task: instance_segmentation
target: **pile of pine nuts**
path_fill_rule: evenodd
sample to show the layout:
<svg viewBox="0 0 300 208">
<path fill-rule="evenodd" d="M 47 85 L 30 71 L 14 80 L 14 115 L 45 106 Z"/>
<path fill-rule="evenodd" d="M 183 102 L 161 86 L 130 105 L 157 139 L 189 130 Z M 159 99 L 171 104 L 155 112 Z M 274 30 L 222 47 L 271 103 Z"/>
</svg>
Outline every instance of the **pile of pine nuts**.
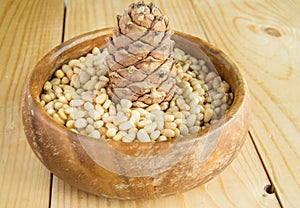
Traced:
<svg viewBox="0 0 300 208">
<path fill-rule="evenodd" d="M 94 48 L 92 52 L 83 57 L 71 60 L 60 68 L 56 70 L 52 78 L 44 84 L 43 91 L 40 98 L 40 103 L 51 117 L 58 123 L 77 133 L 100 139 L 111 139 L 115 141 L 130 142 L 137 141 L 146 142 L 170 140 L 181 136 L 185 136 L 196 133 L 219 120 L 226 112 L 233 100 L 233 94 L 230 90 L 229 84 L 223 80 L 215 71 L 210 70 L 204 60 L 199 60 L 187 54 L 178 48 L 174 49 L 174 55 L 177 61 L 175 66 L 178 72 L 178 76 L 176 77 L 177 91 L 171 102 L 144 106 L 134 103 L 129 100 L 124 99 L 118 104 L 114 104 L 110 99 L 106 91 L 106 87 L 109 81 L 105 59 L 108 54 L 107 50 L 100 51 L 98 48 Z"/>
</svg>

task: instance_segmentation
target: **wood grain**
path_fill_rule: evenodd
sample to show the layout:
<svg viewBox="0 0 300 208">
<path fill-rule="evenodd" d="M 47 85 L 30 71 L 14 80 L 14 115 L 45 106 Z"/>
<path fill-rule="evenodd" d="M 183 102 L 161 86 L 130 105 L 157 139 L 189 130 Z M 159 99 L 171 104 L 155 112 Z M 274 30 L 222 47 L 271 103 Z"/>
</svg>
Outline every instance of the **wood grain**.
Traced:
<svg viewBox="0 0 300 208">
<path fill-rule="evenodd" d="M 238 61 L 247 80 L 252 95 L 254 113 L 251 133 L 265 165 L 283 207 L 299 207 L 300 179 L 300 112 L 299 107 L 300 95 L 297 89 L 299 84 L 300 70 L 300 18 L 299 14 L 300 6 L 299 1 L 281 1 L 277 0 L 271 1 L 264 0 L 258 1 L 233 1 L 229 0 L 223 1 L 194 1 L 193 2 L 210 40 Z"/>
<path fill-rule="evenodd" d="M 269 195 L 265 192 L 264 188 L 269 182 L 252 143 L 249 137 L 241 153 L 233 163 L 220 175 L 206 185 L 185 193 L 166 198 L 148 201 L 121 201 L 102 198 L 85 193 L 73 187 L 54 177 L 52 193 L 51 207 L 80 207 L 84 206 L 93 207 L 192 207 L 242 207 L 268 207 L 280 207 L 274 194 Z M 67 17 L 65 36 L 65 40 L 85 32 L 103 27 L 113 27 L 115 15 L 122 12 L 132 1 L 123 1 L 119 0 L 111 1 L 92 1 L 88 4 L 84 4 L 79 0 L 68 0 Z M 158 5 L 167 13 L 170 18 L 172 29 L 180 30 L 200 37 L 205 38 L 201 23 L 198 18 L 199 12 L 193 9 L 194 5 L 189 2 L 184 2 L 178 0 L 174 1 L 153 1 Z"/>
<path fill-rule="evenodd" d="M 55 45 L 59 44 L 61 40 L 63 16 L 63 4 L 60 0 L 46 1 L 41 0 L 37 1 L 8 0 L 6 1 L 1 1 L 0 14 L 0 76 L 0 116 L 1 114 L 0 124 L 0 207 L 48 207 L 50 190 L 50 174 L 37 159 L 28 145 L 24 135 L 21 120 L 21 108 L 20 104 L 27 75 L 42 55 L 47 52 Z"/>
</svg>

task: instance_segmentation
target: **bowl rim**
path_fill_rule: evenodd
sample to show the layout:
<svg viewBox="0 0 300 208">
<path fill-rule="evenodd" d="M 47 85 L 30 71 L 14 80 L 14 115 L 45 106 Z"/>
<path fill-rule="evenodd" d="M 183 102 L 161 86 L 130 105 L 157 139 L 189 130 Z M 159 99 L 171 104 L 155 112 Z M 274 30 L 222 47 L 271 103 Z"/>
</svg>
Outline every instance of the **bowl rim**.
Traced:
<svg viewBox="0 0 300 208">
<path fill-rule="evenodd" d="M 58 131 L 70 136 L 75 139 L 79 134 L 68 129 L 64 126 L 56 122 L 53 118 L 49 116 L 44 108 L 40 103 L 40 97 L 42 89 L 40 89 L 33 83 L 36 83 L 36 74 L 39 74 L 40 70 L 45 63 L 45 60 L 57 60 L 62 51 L 66 49 L 66 50 L 84 42 L 89 39 L 94 39 L 100 36 L 107 38 L 112 36 L 113 28 L 103 28 L 78 35 L 56 46 L 40 59 L 31 72 L 26 83 L 25 92 L 27 99 L 23 100 L 23 108 L 26 101 L 31 100 L 34 107 L 42 117 L 40 118 L 49 125 L 55 126 Z M 227 123 L 231 122 L 241 109 L 246 100 L 248 95 L 247 91 L 248 91 L 247 85 L 245 80 L 234 61 L 227 56 L 224 52 L 208 42 L 198 37 L 178 31 L 174 31 L 174 34 L 205 45 L 208 49 L 214 53 L 218 53 L 222 58 L 226 62 L 229 64 L 232 71 L 238 77 L 238 88 L 235 89 L 233 102 L 222 118 L 204 130 L 200 130 L 197 134 L 189 135 L 182 140 L 192 142 L 200 139 L 208 133 L 212 133 L 219 130 L 224 127 Z M 143 142 L 137 141 L 128 143 L 111 140 L 105 140 L 106 143 L 115 147 L 122 146 L 122 148 L 128 146 L 128 147 L 137 145 L 141 148 L 145 148 L 156 145 L 172 145 L 177 138 L 173 140 L 149 142 Z M 55 63 L 55 67 L 49 75 L 49 79 L 57 68 L 63 64 L 63 63 Z M 99 139 L 93 138 L 88 136 L 80 135 L 80 137 L 90 140 L 95 140 L 99 141 Z M 24 112 L 22 116 L 24 117 Z"/>
</svg>

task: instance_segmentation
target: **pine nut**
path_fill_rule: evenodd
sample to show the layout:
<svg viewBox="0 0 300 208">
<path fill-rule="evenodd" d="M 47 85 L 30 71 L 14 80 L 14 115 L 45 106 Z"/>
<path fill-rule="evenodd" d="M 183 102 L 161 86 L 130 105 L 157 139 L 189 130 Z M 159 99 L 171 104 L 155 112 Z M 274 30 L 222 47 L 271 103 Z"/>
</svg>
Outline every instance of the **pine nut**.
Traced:
<svg viewBox="0 0 300 208">
<path fill-rule="evenodd" d="M 70 118 L 75 120 L 81 118 L 83 118 L 86 114 L 86 112 L 77 110 L 78 111 L 74 111 L 69 114 Z"/>
<path fill-rule="evenodd" d="M 122 99 L 120 102 L 122 108 L 128 109 L 131 108 L 132 104 L 132 102 L 131 101 L 126 99 Z"/>
<path fill-rule="evenodd" d="M 161 109 L 159 104 L 155 103 L 156 104 L 153 104 L 146 108 L 147 111 L 150 112 L 156 111 L 160 111 Z"/>
<path fill-rule="evenodd" d="M 119 129 L 123 131 L 126 130 L 130 129 L 131 127 L 132 129 L 132 125 L 130 121 L 125 121 L 127 122 L 122 123 L 119 125 Z"/>
<path fill-rule="evenodd" d="M 153 131 L 150 135 L 151 140 L 155 140 L 153 141 L 157 140 L 161 133 L 159 130 L 155 130 L 157 131 Z"/>
<path fill-rule="evenodd" d="M 101 135 L 99 131 L 95 130 L 93 131 L 87 136 L 92 137 L 98 139 L 102 136 Z"/>
<path fill-rule="evenodd" d="M 110 138 L 116 141 L 131 142 L 135 140 L 147 142 L 152 141 L 163 141 L 180 136 L 185 136 L 196 133 L 201 130 L 218 121 L 221 116 L 225 114 L 227 109 L 234 99 L 229 84 L 225 81 L 215 72 L 209 69 L 204 60 L 199 60 L 179 49 L 174 49 L 174 56 L 178 57 L 178 61 L 175 66 L 178 72 L 178 76 L 174 79 L 178 88 L 175 95 L 171 101 L 158 104 L 147 105 L 139 101 L 132 103 L 131 100 L 123 99 L 116 106 L 109 98 L 105 88 L 109 81 L 107 74 L 108 69 L 104 62 L 108 53 L 106 49 L 101 52 L 98 48 L 94 48 L 90 53 L 77 59 L 73 59 L 54 72 L 54 77 L 43 85 L 43 92 L 40 97 L 40 103 L 55 121 L 64 125 L 69 129 L 75 132 L 97 138 L 106 139 Z"/>
<path fill-rule="evenodd" d="M 131 142 L 135 139 L 136 135 L 135 133 L 128 133 L 130 134 L 126 134 L 122 139 L 123 142 Z"/>
<path fill-rule="evenodd" d="M 51 108 L 47 110 L 47 113 L 52 116 L 53 116 L 53 115 L 55 112 L 56 111 L 52 108 Z"/>
<path fill-rule="evenodd" d="M 92 133 L 95 129 L 93 125 L 89 124 L 88 124 L 85 129 L 86 133 L 88 134 Z"/>
<path fill-rule="evenodd" d="M 106 135 L 107 128 L 103 126 L 99 128 L 99 131 L 101 135 Z"/>
<path fill-rule="evenodd" d="M 208 108 L 206 110 L 205 108 L 204 115 L 204 122 L 209 122 L 210 121 L 212 117 L 214 112 L 213 111 L 212 109 Z"/>
<path fill-rule="evenodd" d="M 134 125 L 135 125 L 139 122 L 140 116 L 140 115 L 139 111 L 135 110 L 132 110 L 131 113 L 130 122 Z"/>
<path fill-rule="evenodd" d="M 139 128 L 140 127 L 141 128 L 147 126 L 147 125 L 151 125 L 152 123 L 152 121 L 147 119 L 144 119 L 142 120 L 137 124 Z"/>
<path fill-rule="evenodd" d="M 196 118 L 197 118 L 195 114 L 191 114 L 187 119 L 187 125 L 188 127 L 192 127 L 195 123 L 196 122 Z"/>
<path fill-rule="evenodd" d="M 196 65 L 194 64 L 189 67 L 193 70 L 200 70 L 201 68 L 201 66 L 200 65 Z"/>
<path fill-rule="evenodd" d="M 215 100 L 213 100 L 212 103 L 213 106 L 220 106 L 222 103 L 223 102 L 219 99 Z"/>
<path fill-rule="evenodd" d="M 64 111 L 65 113 L 69 115 L 70 114 L 76 111 L 78 111 L 78 109 L 76 108 L 66 108 Z"/>
<path fill-rule="evenodd" d="M 53 113 L 53 115 L 52 115 L 54 120 L 59 123 L 63 125 L 66 123 L 61 119 L 57 113 Z"/>
<path fill-rule="evenodd" d="M 52 99 L 52 97 L 48 94 L 43 94 L 41 97 L 42 100 L 46 102 L 44 103 L 49 103 Z"/>
<path fill-rule="evenodd" d="M 88 111 L 90 113 L 88 113 L 91 118 L 96 121 L 101 119 L 101 113 L 100 115 L 99 111 L 92 109 Z"/>
<path fill-rule="evenodd" d="M 108 128 L 106 132 L 106 136 L 112 138 L 110 137 L 114 137 L 116 135 L 117 131 L 117 129 L 113 128 Z"/>
<path fill-rule="evenodd" d="M 135 110 L 139 111 L 141 117 L 145 117 L 150 114 L 147 110 L 140 108 L 138 108 Z"/>
<path fill-rule="evenodd" d="M 182 124 L 180 128 L 180 131 L 183 136 L 187 136 L 189 132 L 189 130 L 185 124 Z"/>
<path fill-rule="evenodd" d="M 66 127 L 69 128 L 69 129 L 74 128 L 75 125 L 75 121 L 73 120 L 68 120 L 66 123 Z"/>
<path fill-rule="evenodd" d="M 173 130 L 169 129 L 163 129 L 161 132 L 161 134 L 169 138 L 171 138 L 175 136 L 175 132 Z"/>
<path fill-rule="evenodd" d="M 187 124 L 187 120 L 185 119 L 177 119 L 174 121 L 177 125 L 186 124 Z"/>
<path fill-rule="evenodd" d="M 139 141 L 144 142 L 150 142 L 151 140 L 148 134 L 144 129 L 140 129 L 137 133 L 137 137 Z"/>
<path fill-rule="evenodd" d="M 93 125 L 95 121 L 91 118 L 89 117 L 86 118 L 88 124 L 92 124 Z"/>
<path fill-rule="evenodd" d="M 63 120 L 67 120 L 67 117 L 65 113 L 64 114 L 64 109 L 59 109 L 58 112 L 59 117 Z"/>
<path fill-rule="evenodd" d="M 183 112 L 174 112 L 173 114 L 176 119 L 183 119 L 184 117 L 185 116 L 181 113 Z"/>
<path fill-rule="evenodd" d="M 60 96 L 58 100 L 58 101 L 62 103 L 67 104 L 69 103 L 65 96 Z"/>
<path fill-rule="evenodd" d="M 68 79 L 72 82 L 72 75 L 74 74 L 73 70 L 69 69 L 71 70 L 66 71 L 66 75 Z M 73 81 L 74 83 L 74 80 Z"/>
<path fill-rule="evenodd" d="M 175 138 L 180 136 L 180 131 L 177 127 L 174 131 L 175 133 L 175 137 L 174 135 Z"/>
<path fill-rule="evenodd" d="M 75 123 L 75 127 L 79 129 L 83 128 L 87 126 L 87 122 L 86 119 L 82 118 L 80 118 L 76 120 Z"/>
<path fill-rule="evenodd" d="M 73 59 L 69 61 L 68 65 L 72 67 L 74 67 L 77 63 L 81 62 L 80 61 L 76 59 Z"/>
<path fill-rule="evenodd" d="M 72 100 L 73 94 L 74 93 L 65 93 L 65 98 L 66 98 L 68 102 Z"/>
<path fill-rule="evenodd" d="M 51 99 L 52 100 L 56 99 L 56 95 L 52 92 L 48 95 L 50 95 Z"/>
<path fill-rule="evenodd" d="M 83 105 L 84 103 L 84 101 L 82 100 L 71 100 L 69 104 L 70 104 L 71 107 L 78 107 Z"/>
<path fill-rule="evenodd" d="M 99 121 L 94 122 L 94 127 L 98 129 L 104 125 L 104 122 L 101 120 L 97 120 Z"/>
<path fill-rule="evenodd" d="M 97 80 L 90 80 L 88 81 L 87 81 L 85 85 L 82 87 L 85 89 L 91 91 L 94 89 L 97 82 Z"/>
<path fill-rule="evenodd" d="M 105 111 L 104 110 L 102 106 L 97 104 L 96 105 L 95 107 L 96 111 L 97 111 L 101 114 L 99 115 L 103 115 Z"/>
<path fill-rule="evenodd" d="M 81 96 L 82 100 L 90 102 L 93 102 L 93 98 L 96 97 L 92 94 L 93 93 L 89 91 L 85 91 L 81 93 Z"/>
<path fill-rule="evenodd" d="M 191 113 L 194 114 L 199 114 L 200 112 L 200 108 L 197 106 L 193 106 L 190 110 Z"/>
<path fill-rule="evenodd" d="M 65 63 L 62 67 L 62 70 L 65 74 L 68 70 L 72 70 L 70 66 L 66 64 Z"/>
<path fill-rule="evenodd" d="M 166 122 L 170 122 L 174 121 L 175 117 L 174 115 L 169 114 L 165 114 L 164 117 L 164 121 Z"/>
<path fill-rule="evenodd" d="M 63 103 L 57 101 L 57 102 L 54 103 L 54 109 L 59 110 L 61 107 L 62 109 Z"/>
<path fill-rule="evenodd" d="M 40 103 L 43 107 L 47 104 L 46 103 L 44 100 L 41 100 Z"/>
<path fill-rule="evenodd" d="M 65 77 L 64 76 L 61 80 L 61 83 L 64 84 L 68 84 L 70 82 L 69 78 Z"/>
<path fill-rule="evenodd" d="M 90 102 L 85 102 L 83 106 L 86 111 L 88 111 L 94 109 L 94 105 Z"/>
<path fill-rule="evenodd" d="M 205 81 L 208 82 L 213 79 L 217 76 L 215 72 L 209 72 L 205 78 Z"/>
<path fill-rule="evenodd" d="M 160 137 L 159 135 L 158 141 L 167 141 L 168 140 L 166 136 L 165 135 L 161 135 Z"/>
<path fill-rule="evenodd" d="M 53 86 L 58 86 L 59 85 L 61 80 L 59 78 L 55 78 L 50 81 L 50 82 L 52 85 Z"/>
<path fill-rule="evenodd" d="M 200 113 L 196 115 L 197 119 L 197 120 L 202 121 L 204 117 L 204 114 L 202 113 Z"/>
<path fill-rule="evenodd" d="M 103 108 L 107 110 L 110 106 L 112 102 L 110 101 L 112 100 L 106 100 L 104 104 L 103 103 Z"/>
<path fill-rule="evenodd" d="M 128 120 L 128 119 L 124 114 L 123 112 L 118 112 L 116 117 L 113 121 L 115 125 L 118 125 Z"/>
<path fill-rule="evenodd" d="M 92 54 L 96 55 L 100 53 L 100 52 L 99 48 L 95 47 L 92 49 Z"/>
<path fill-rule="evenodd" d="M 165 122 L 165 128 L 168 129 L 175 130 L 177 128 L 177 124 L 175 123 L 169 122 Z"/>
<path fill-rule="evenodd" d="M 51 89 L 52 87 L 52 85 L 48 80 L 44 85 L 43 89 L 47 91 Z"/>
<path fill-rule="evenodd" d="M 122 139 L 127 133 L 123 131 L 119 131 L 113 138 L 114 141 L 121 141 Z"/>
<path fill-rule="evenodd" d="M 146 125 L 144 128 L 144 130 L 148 133 L 150 133 L 154 131 L 157 127 L 157 123 L 155 122 L 154 122 L 150 125 Z"/>
<path fill-rule="evenodd" d="M 111 105 L 109 108 L 109 114 L 112 116 L 116 116 L 117 112 L 116 114 L 116 109 L 114 105 Z"/>
<path fill-rule="evenodd" d="M 164 127 L 164 119 L 162 117 L 158 117 L 160 118 L 156 119 L 157 127 L 158 130 L 162 130 Z"/>
</svg>

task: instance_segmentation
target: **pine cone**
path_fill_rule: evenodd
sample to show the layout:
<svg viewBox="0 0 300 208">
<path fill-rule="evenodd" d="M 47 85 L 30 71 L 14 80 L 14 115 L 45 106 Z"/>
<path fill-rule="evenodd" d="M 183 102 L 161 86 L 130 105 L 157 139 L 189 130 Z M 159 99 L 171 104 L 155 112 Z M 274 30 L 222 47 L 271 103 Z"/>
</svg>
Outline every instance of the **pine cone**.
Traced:
<svg viewBox="0 0 300 208">
<path fill-rule="evenodd" d="M 109 55 L 107 59 L 108 73 L 110 81 L 107 90 L 112 100 L 116 103 L 125 98 L 137 103 L 149 105 L 166 101 L 170 101 L 174 95 L 176 71 L 173 66 L 175 61 L 172 54 L 174 43 L 171 39 L 172 32 L 168 30 L 168 19 L 152 2 L 148 5 L 142 1 L 130 5 L 128 11 L 125 11 L 123 15 L 117 17 L 117 26 L 114 30 L 112 38 L 108 39 L 108 49 Z"/>
</svg>

